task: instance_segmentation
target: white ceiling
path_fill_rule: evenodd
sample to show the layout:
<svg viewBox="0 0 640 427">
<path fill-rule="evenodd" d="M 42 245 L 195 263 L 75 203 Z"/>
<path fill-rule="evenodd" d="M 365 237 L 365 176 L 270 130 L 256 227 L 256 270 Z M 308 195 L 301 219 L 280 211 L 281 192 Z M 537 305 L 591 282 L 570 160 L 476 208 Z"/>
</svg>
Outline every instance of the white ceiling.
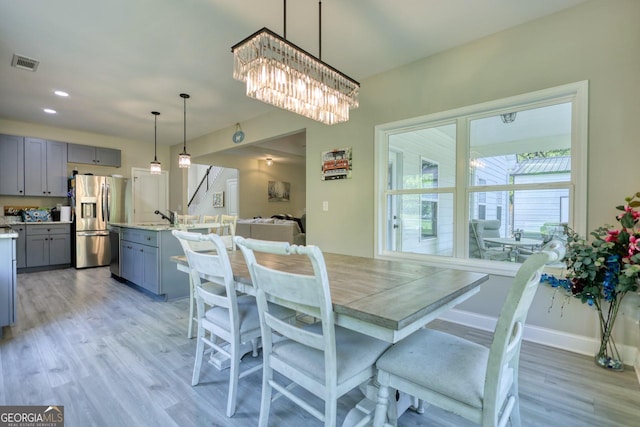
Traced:
<svg viewBox="0 0 640 427">
<path fill-rule="evenodd" d="M 245 96 L 243 84 L 233 80 L 231 46 L 264 26 L 283 35 L 283 1 L 274 0 L 0 0 L 0 118 L 37 123 L 149 142 L 153 141 L 153 109 L 161 112 L 158 121 L 158 143 L 172 145 L 183 141 L 183 101 L 179 94 L 185 92 L 192 96 L 187 102 L 187 139 L 191 139 L 254 117 L 274 108 Z M 577 5 L 584 0 L 326 0 L 322 4 L 322 59 L 358 81 L 379 73 L 522 23 Z M 290 0 L 287 5 L 287 39 L 313 54 L 318 55 L 318 2 L 314 0 Z M 13 53 L 40 60 L 36 73 L 11 67 Z M 69 98 L 59 98 L 52 93 L 57 89 L 69 92 Z M 48 107 L 58 111 L 57 115 L 47 115 L 42 110 Z"/>
</svg>

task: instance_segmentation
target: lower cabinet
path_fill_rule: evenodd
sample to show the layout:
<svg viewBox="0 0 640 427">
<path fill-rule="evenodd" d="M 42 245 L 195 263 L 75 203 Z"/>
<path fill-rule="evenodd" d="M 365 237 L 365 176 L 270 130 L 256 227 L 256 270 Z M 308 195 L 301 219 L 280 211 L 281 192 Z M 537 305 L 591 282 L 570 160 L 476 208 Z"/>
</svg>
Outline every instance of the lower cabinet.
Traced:
<svg viewBox="0 0 640 427">
<path fill-rule="evenodd" d="M 158 272 L 159 268 L 158 248 L 133 242 L 122 239 L 120 252 L 121 260 L 121 273 L 123 278 L 156 294 L 160 293 Z"/>
<path fill-rule="evenodd" d="M 25 224 L 26 232 L 25 250 L 26 256 L 26 268 L 61 265 L 70 264 L 71 260 L 70 241 L 70 224 L 42 225 L 33 225 Z"/>
<path fill-rule="evenodd" d="M 19 269 L 26 268 L 26 225 L 21 224 L 17 224 L 12 226 L 12 230 L 18 233 L 19 237 L 16 241 L 16 267 Z"/>
<path fill-rule="evenodd" d="M 158 230 L 151 230 L 132 227 L 119 226 L 121 230 L 120 261 L 121 277 L 134 284 L 166 299 L 171 299 L 189 296 L 189 280 L 188 275 L 177 270 L 177 264 L 171 260 L 171 257 L 184 254 L 179 242 L 168 229 Z M 203 229 L 192 231 L 201 232 L 207 232 Z"/>
</svg>

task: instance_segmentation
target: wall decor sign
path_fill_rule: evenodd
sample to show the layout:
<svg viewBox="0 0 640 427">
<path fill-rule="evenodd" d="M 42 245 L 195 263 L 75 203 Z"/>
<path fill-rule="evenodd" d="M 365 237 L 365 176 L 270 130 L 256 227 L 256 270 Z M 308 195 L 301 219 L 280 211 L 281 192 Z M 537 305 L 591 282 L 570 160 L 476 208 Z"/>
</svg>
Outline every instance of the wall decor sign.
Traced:
<svg viewBox="0 0 640 427">
<path fill-rule="evenodd" d="M 352 147 L 336 149 L 322 153 L 322 162 L 321 166 L 322 174 L 322 180 L 349 179 L 351 178 L 352 170 Z"/>
<path fill-rule="evenodd" d="M 216 208 L 220 208 L 224 207 L 224 192 L 214 192 L 213 195 L 213 207 Z"/>
<path fill-rule="evenodd" d="M 290 183 L 281 181 L 268 181 L 268 202 L 288 202 L 290 199 Z"/>
</svg>

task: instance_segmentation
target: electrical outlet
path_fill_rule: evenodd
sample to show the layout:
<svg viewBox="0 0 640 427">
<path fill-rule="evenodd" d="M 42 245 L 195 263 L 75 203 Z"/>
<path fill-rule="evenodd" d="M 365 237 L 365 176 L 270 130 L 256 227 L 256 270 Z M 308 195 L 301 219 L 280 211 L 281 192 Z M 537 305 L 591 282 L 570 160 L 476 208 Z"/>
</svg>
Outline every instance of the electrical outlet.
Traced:
<svg viewBox="0 0 640 427">
<path fill-rule="evenodd" d="M 329 210 L 328 201 L 323 201 L 322 206 L 323 211 L 327 211 Z"/>
</svg>

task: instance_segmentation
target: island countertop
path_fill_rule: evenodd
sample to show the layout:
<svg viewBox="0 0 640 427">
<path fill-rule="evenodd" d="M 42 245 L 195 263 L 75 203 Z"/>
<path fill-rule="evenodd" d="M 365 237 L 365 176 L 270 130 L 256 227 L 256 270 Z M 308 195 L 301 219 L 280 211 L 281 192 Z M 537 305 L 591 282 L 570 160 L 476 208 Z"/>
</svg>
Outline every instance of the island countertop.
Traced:
<svg viewBox="0 0 640 427">
<path fill-rule="evenodd" d="M 203 229 L 214 228 L 221 225 L 217 223 L 208 223 L 186 224 L 182 224 L 177 226 L 169 224 L 166 222 L 163 223 L 109 223 L 109 226 L 115 227 L 128 228 L 132 228 L 153 231 L 162 231 L 178 229 L 186 229 L 190 230 L 195 229 Z"/>
</svg>

